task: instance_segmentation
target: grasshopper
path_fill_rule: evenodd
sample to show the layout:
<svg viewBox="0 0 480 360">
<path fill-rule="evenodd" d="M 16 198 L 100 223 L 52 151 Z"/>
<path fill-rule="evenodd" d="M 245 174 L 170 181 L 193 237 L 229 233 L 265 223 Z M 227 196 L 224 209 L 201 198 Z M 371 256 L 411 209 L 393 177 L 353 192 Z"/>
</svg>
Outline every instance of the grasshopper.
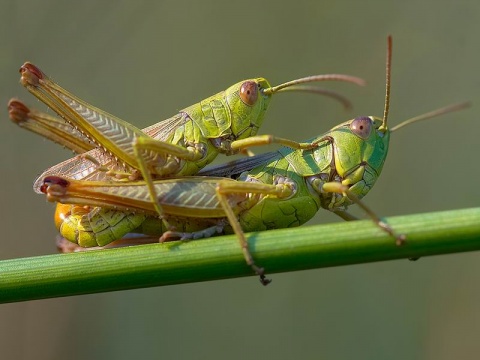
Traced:
<svg viewBox="0 0 480 360">
<path fill-rule="evenodd" d="M 211 236 L 216 233 L 235 233 L 239 240 L 246 262 L 260 278 L 262 284 L 266 285 L 271 281 L 265 277 L 264 269 L 256 265 L 248 248 L 245 232 L 299 226 L 313 217 L 320 207 L 329 210 L 346 220 L 356 219 L 346 211 L 350 205 L 357 204 L 370 216 L 379 228 L 394 238 L 397 245 L 401 245 L 406 239 L 405 235 L 397 233 L 362 202 L 362 198 L 370 191 L 380 174 L 388 152 L 390 133 L 410 123 L 464 108 L 468 103 L 457 104 L 407 120 L 389 130 L 387 122 L 389 112 L 392 40 L 389 36 L 387 51 L 386 74 L 386 92 L 383 118 L 372 116 L 360 116 L 336 126 L 329 131 L 307 142 L 318 145 L 310 149 L 295 149 L 285 147 L 273 152 L 239 160 L 199 172 L 199 176 L 174 178 L 154 181 L 155 191 L 168 219 L 183 231 L 171 231 L 155 218 L 156 209 L 149 196 L 149 188 L 144 181 L 132 182 L 128 184 L 73 180 L 57 176 L 49 176 L 43 179 L 41 191 L 47 194 L 47 200 L 70 204 L 100 206 L 101 210 L 88 219 L 92 223 L 104 218 L 114 219 L 117 214 L 124 217 L 107 231 L 116 231 L 117 235 L 135 231 L 161 234 L 161 242 L 171 238 L 192 239 Z M 83 222 L 82 216 L 72 214 L 69 220 L 74 227 Z M 89 246 L 96 246 L 95 241 Z"/>
<path fill-rule="evenodd" d="M 220 152 L 229 155 L 244 151 L 251 146 L 277 143 L 294 148 L 310 148 L 315 145 L 301 143 L 269 135 L 257 136 L 257 132 L 262 123 L 266 111 L 273 94 L 288 90 L 310 91 L 332 96 L 344 102 L 346 100 L 335 93 L 304 85 L 316 81 L 337 80 L 363 85 L 364 81 L 356 77 L 339 74 L 316 75 L 290 81 L 273 87 L 263 78 L 250 79 L 240 82 L 217 94 L 184 109 L 174 116 L 160 123 L 141 130 L 129 123 L 91 105 L 73 95 L 55 83 L 36 66 L 27 62 L 20 68 L 21 82 L 30 92 L 52 109 L 83 136 L 93 142 L 99 148 L 47 170 L 41 178 L 56 172 L 66 175 L 94 178 L 94 176 L 107 177 L 111 180 L 134 180 L 143 179 L 149 188 L 151 200 L 154 204 L 158 214 L 163 218 L 163 211 L 155 193 L 152 179 L 167 177 L 193 175 L 212 161 Z M 38 190 L 39 184 L 33 186 Z"/>
</svg>

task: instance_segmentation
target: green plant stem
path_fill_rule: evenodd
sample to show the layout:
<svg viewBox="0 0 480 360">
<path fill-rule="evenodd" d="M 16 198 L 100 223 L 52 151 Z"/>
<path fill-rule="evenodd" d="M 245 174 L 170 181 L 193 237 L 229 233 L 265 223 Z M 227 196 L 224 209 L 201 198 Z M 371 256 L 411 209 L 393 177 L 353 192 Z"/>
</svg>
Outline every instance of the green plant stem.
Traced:
<svg viewBox="0 0 480 360">
<path fill-rule="evenodd" d="M 253 275 L 251 269 L 245 264 L 236 236 L 223 236 L 204 240 L 135 246 L 121 248 L 24 258 L 0 261 L 0 303 L 12 302 L 120 290 L 249 276 Z M 366 220 L 261 232 L 248 234 L 249 245 L 257 264 L 263 266 L 270 278 L 272 273 L 406 258 L 414 258 L 442 254 L 480 250 L 480 208 L 458 210 L 394 217 L 385 219 L 396 231 L 407 235 L 407 242 L 402 246 L 396 246 L 394 240 L 383 232 L 370 221 Z"/>
</svg>

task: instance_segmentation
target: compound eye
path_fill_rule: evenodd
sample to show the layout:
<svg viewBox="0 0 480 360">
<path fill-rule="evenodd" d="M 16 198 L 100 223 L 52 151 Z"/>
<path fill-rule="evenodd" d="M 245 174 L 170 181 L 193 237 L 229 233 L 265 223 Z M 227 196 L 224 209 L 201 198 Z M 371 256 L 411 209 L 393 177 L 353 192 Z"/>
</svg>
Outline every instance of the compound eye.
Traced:
<svg viewBox="0 0 480 360">
<path fill-rule="evenodd" d="M 372 130 L 373 125 L 372 120 L 368 117 L 358 117 L 354 119 L 350 125 L 350 128 L 353 133 L 363 139 L 367 139 L 369 137 Z"/>
<path fill-rule="evenodd" d="M 256 102 L 258 98 L 258 86 L 256 82 L 252 81 L 246 81 L 241 85 L 240 90 L 240 97 L 243 103 L 250 106 L 253 106 Z"/>
</svg>

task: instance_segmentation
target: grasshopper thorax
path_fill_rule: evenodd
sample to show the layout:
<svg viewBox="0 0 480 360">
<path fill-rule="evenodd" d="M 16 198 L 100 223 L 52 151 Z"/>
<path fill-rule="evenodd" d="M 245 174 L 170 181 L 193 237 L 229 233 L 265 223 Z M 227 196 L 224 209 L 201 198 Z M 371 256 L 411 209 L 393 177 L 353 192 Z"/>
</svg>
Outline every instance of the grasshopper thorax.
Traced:
<svg viewBox="0 0 480 360">
<path fill-rule="evenodd" d="M 270 86 L 266 80 L 262 78 L 245 80 L 237 83 L 225 90 L 203 100 L 198 104 L 193 105 L 183 110 L 194 122 L 204 137 L 209 139 L 222 138 L 232 141 L 249 137 L 255 135 L 263 121 L 264 114 L 270 99 L 270 95 L 263 94 L 262 89 Z"/>
</svg>

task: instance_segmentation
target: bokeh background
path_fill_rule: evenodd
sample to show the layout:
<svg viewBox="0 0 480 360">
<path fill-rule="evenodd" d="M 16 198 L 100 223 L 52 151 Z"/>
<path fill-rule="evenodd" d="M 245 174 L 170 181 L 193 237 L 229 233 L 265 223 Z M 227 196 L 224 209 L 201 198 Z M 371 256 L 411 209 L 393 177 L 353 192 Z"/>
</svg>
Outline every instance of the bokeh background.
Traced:
<svg viewBox="0 0 480 360">
<path fill-rule="evenodd" d="M 68 151 L 10 124 L 5 106 L 10 97 L 19 97 L 34 107 L 45 108 L 19 85 L 18 67 L 26 60 L 34 62 L 61 84 L 84 99 L 143 128 L 242 79 L 262 75 L 275 84 L 311 74 L 337 72 L 357 75 L 368 79 L 368 87 L 329 83 L 328 87 L 348 96 L 354 103 L 354 111 L 348 114 L 334 100 L 302 94 L 283 94 L 274 99 L 261 132 L 302 140 L 323 132 L 338 123 L 356 115 L 382 115 L 383 108 L 386 35 L 394 35 L 391 124 L 451 103 L 470 99 L 474 105 L 470 109 L 407 128 L 393 135 L 388 159 L 380 180 L 365 200 L 380 215 L 387 216 L 479 206 L 479 120 L 480 2 L 471 0 L 443 1 L 248 1 L 234 2 L 212 1 L 110 1 L 1 1 L 0 19 L 0 103 L 4 105 L 0 123 L 1 223 L 0 260 L 54 253 L 55 230 L 52 221 L 53 206 L 31 191 L 32 180 L 44 169 L 72 155 Z M 0 352 L 3 359 L 166 358 L 215 359 L 274 358 L 385 359 L 478 359 L 480 355 L 480 253 L 471 253 L 424 258 L 416 262 L 396 261 L 274 275 L 274 284 L 263 289 L 255 278 L 248 278 L 0 305 Z M 312 223 L 338 221 L 336 217 L 321 211 Z"/>
</svg>

